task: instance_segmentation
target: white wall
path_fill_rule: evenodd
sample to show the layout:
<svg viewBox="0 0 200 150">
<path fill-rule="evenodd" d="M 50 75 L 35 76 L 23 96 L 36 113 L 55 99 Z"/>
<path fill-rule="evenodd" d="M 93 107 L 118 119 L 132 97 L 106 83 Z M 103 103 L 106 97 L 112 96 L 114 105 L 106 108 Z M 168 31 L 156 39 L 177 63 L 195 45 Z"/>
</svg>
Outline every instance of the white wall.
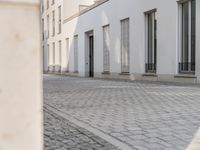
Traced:
<svg viewBox="0 0 200 150">
<path fill-rule="evenodd" d="M 64 18 L 65 19 L 69 18 L 70 17 L 79 12 L 79 5 L 84 5 L 89 6 L 93 4 L 94 2 L 94 0 L 64 0 L 63 3 L 63 5 L 65 9 L 63 10 Z"/>
<path fill-rule="evenodd" d="M 42 62 L 41 60 L 42 52 L 40 48 L 40 40 L 39 7 L 39 0 L 6 0 L 4 1 L 0 0 L 0 18 L 1 22 L 0 27 L 0 66 L 1 70 L 0 77 L 0 150 L 42 150 L 43 141 L 42 134 L 42 75 L 41 77 L 42 69 Z"/>
<path fill-rule="evenodd" d="M 70 38 L 77 34 L 79 35 L 79 66 L 83 66 L 80 69 L 80 75 L 84 76 L 85 72 L 84 68 L 85 62 L 84 58 L 85 44 L 85 39 L 84 33 L 90 30 L 94 30 L 95 44 L 95 49 L 94 47 L 95 55 L 95 72 L 100 74 L 103 70 L 103 55 L 102 26 L 110 23 L 111 49 L 110 59 L 111 61 L 111 72 L 116 73 L 121 73 L 120 50 L 120 20 L 129 17 L 130 19 L 130 73 L 139 74 L 145 73 L 145 19 L 144 12 L 157 8 L 158 31 L 157 32 L 158 39 L 157 50 L 157 74 L 162 75 L 173 75 L 177 74 L 178 70 L 178 66 L 177 33 L 177 24 L 178 8 L 177 0 L 164 0 L 166 1 L 154 0 L 149 1 L 147 0 L 109 0 L 109 1 L 82 15 L 72 20 L 67 22 L 63 25 L 65 29 L 64 36 Z M 197 31 L 198 37 L 197 41 L 200 41 L 199 32 L 199 28 Z M 69 62 L 73 64 L 73 60 L 72 55 Z M 197 67 L 197 73 L 199 74 L 200 67 Z M 199 7 L 199 1 L 197 0 L 197 7 Z M 69 70 L 73 70 L 72 65 Z M 72 54 L 74 49 L 71 49 Z M 197 15 L 199 14 L 197 11 Z"/>
</svg>

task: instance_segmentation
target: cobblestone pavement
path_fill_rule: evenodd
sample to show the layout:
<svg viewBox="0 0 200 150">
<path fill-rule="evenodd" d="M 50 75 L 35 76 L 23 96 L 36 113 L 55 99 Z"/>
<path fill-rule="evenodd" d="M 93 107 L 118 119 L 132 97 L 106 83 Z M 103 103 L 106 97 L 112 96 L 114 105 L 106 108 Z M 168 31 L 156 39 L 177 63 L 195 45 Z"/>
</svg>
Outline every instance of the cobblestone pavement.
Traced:
<svg viewBox="0 0 200 150">
<path fill-rule="evenodd" d="M 45 150 L 117 150 L 117 148 L 116 148 L 109 143 L 98 137 L 86 130 L 81 128 L 65 119 L 65 118 L 60 117 L 59 115 L 52 111 L 48 109 L 48 108 L 47 104 L 44 109 L 44 138 Z"/>
<path fill-rule="evenodd" d="M 44 78 L 44 92 L 45 102 L 76 119 L 90 126 L 94 127 L 137 150 L 185 150 L 192 141 L 200 126 L 200 87 L 196 86 L 189 86 L 169 84 L 159 84 L 143 82 L 125 82 L 119 81 L 97 80 L 81 78 L 46 75 Z"/>
</svg>

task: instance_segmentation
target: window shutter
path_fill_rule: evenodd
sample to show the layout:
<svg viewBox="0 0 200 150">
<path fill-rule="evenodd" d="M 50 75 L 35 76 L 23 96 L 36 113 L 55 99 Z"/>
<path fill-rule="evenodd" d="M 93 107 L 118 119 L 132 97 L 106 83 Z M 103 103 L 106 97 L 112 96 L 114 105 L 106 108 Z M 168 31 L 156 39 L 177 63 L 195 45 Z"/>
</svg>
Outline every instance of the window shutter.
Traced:
<svg viewBox="0 0 200 150">
<path fill-rule="evenodd" d="M 109 25 L 105 26 L 103 28 L 103 68 L 104 72 L 109 72 L 110 70 L 110 36 Z"/>
<path fill-rule="evenodd" d="M 78 36 L 74 36 L 74 71 L 77 72 L 78 72 Z"/>
<path fill-rule="evenodd" d="M 126 20 L 122 20 L 121 23 L 121 66 L 122 72 L 127 73 L 129 72 L 129 19 L 124 19 Z"/>
</svg>

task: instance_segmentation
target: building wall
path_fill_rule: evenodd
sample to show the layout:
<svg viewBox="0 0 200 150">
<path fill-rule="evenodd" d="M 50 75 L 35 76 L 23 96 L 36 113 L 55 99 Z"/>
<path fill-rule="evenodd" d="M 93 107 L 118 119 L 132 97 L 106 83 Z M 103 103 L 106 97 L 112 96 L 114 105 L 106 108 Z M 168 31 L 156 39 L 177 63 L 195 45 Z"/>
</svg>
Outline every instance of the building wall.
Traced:
<svg viewBox="0 0 200 150">
<path fill-rule="evenodd" d="M 2 150 L 42 150 L 43 145 L 42 130 L 42 78 L 42 55 L 40 46 L 39 1 L 37 0 L 0 0 L 0 18 L 1 22 L 0 27 L 0 64 L 1 68 L 0 83 L 0 148 Z"/>
<path fill-rule="evenodd" d="M 102 5 L 96 6 L 90 10 L 81 13 L 79 17 L 75 17 L 70 20 L 64 20 L 63 29 L 63 43 L 65 43 L 65 39 L 69 38 L 70 43 L 69 54 L 69 60 L 63 55 L 63 61 L 62 68 L 69 64 L 69 71 L 74 72 L 74 56 L 73 39 L 74 35 L 78 35 L 79 41 L 79 76 L 87 76 L 86 67 L 85 52 L 87 43 L 85 33 L 88 31 L 93 30 L 94 36 L 94 68 L 96 77 L 126 78 L 128 76 L 119 75 L 121 72 L 121 33 L 120 20 L 127 18 L 129 18 L 130 24 L 130 76 L 127 78 L 135 79 L 144 79 L 168 81 L 183 81 L 196 82 L 200 73 L 199 62 L 199 47 L 200 43 L 199 30 L 199 1 L 197 0 L 197 17 L 196 30 L 197 35 L 196 54 L 196 75 L 188 78 L 188 75 L 184 75 L 184 77 L 180 77 L 178 73 L 178 62 L 179 58 L 178 51 L 178 4 L 176 0 L 170 0 L 166 1 L 154 0 L 149 1 L 145 0 L 108 0 L 110 1 L 102 0 Z M 157 40 L 157 71 L 156 75 L 147 76 L 145 73 L 146 49 L 145 30 L 145 17 L 144 12 L 157 8 Z M 102 27 L 108 24 L 110 25 L 111 50 L 110 55 L 110 70 L 111 74 L 106 76 L 102 75 L 103 69 L 103 40 Z M 67 47 L 63 47 L 63 51 L 65 51 Z M 66 5 L 63 9 L 67 9 Z"/>
<path fill-rule="evenodd" d="M 44 63 L 45 63 L 44 67 L 44 71 L 48 71 L 48 69 L 53 69 L 50 67 L 55 66 L 60 66 L 59 59 L 59 41 L 62 39 L 63 35 L 62 29 L 63 31 L 62 22 L 61 20 L 61 33 L 59 33 L 59 6 L 61 6 L 61 18 L 63 21 L 63 0 L 54 0 L 54 4 L 52 4 L 52 0 L 49 0 L 49 8 L 47 5 L 47 0 L 43 0 L 41 7 L 43 4 L 43 10 L 41 18 L 44 19 L 44 32 L 43 30 L 44 36 L 44 40 L 42 43 L 44 47 L 44 53 L 46 57 L 44 57 Z M 54 10 L 55 12 L 55 33 L 53 36 L 53 26 L 52 21 L 53 23 L 53 18 L 52 14 Z M 48 33 L 47 23 L 47 17 L 49 14 L 49 31 Z M 53 56 L 53 43 L 55 43 L 55 56 Z M 55 62 L 53 62 L 53 57 L 55 57 Z M 48 46 L 49 44 L 49 48 L 48 50 Z"/>
</svg>

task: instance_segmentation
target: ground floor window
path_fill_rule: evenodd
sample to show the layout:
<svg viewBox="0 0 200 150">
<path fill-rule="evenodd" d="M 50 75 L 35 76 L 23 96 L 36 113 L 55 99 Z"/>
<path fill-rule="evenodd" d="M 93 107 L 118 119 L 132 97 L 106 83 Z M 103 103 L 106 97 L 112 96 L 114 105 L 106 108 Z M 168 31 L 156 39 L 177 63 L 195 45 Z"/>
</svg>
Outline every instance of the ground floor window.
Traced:
<svg viewBox="0 0 200 150">
<path fill-rule="evenodd" d="M 122 20 L 121 21 L 121 72 L 124 73 L 129 73 L 129 18 Z"/>
<path fill-rule="evenodd" d="M 53 59 L 52 57 L 53 63 L 54 66 L 55 64 L 55 43 L 54 41 L 52 46 L 53 48 L 52 47 L 53 53 L 52 52 L 53 56 L 52 54 Z"/>
<path fill-rule="evenodd" d="M 110 33 L 109 29 L 110 31 L 109 25 L 107 25 L 103 27 L 103 71 L 105 72 L 109 72 L 110 70 Z"/>
<path fill-rule="evenodd" d="M 78 35 L 75 35 L 74 38 L 74 72 L 78 72 Z"/>
<path fill-rule="evenodd" d="M 195 39 L 196 33 L 195 35 L 196 21 L 196 1 L 194 0 L 185 0 L 183 1 L 179 1 L 179 15 L 180 21 L 179 19 L 180 34 L 179 32 L 180 37 L 179 40 L 180 38 L 179 61 L 179 73 L 195 73 Z"/>
<path fill-rule="evenodd" d="M 147 46 L 146 55 L 147 53 L 146 62 L 146 72 L 149 73 L 156 73 L 157 59 L 157 24 L 156 13 L 156 9 L 149 11 L 145 13 L 146 21 L 146 40 Z"/>
<path fill-rule="evenodd" d="M 60 39 L 59 44 L 59 64 L 61 67 L 62 63 L 62 41 Z"/>
<path fill-rule="evenodd" d="M 70 71 L 69 70 L 69 38 L 66 38 L 66 55 L 67 61 L 66 68 L 66 72 Z"/>
</svg>

